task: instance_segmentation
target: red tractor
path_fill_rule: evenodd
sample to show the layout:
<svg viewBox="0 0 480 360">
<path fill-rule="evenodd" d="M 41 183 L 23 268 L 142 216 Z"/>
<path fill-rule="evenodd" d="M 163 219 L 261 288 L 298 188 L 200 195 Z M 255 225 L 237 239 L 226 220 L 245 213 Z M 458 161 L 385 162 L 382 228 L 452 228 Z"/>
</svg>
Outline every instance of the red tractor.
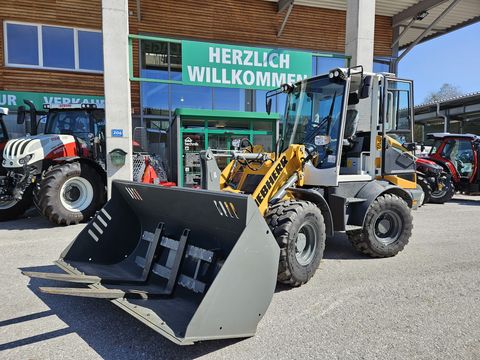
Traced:
<svg viewBox="0 0 480 360">
<path fill-rule="evenodd" d="M 19 107 L 17 123 L 25 123 L 26 113 L 30 114 L 30 134 L 25 137 L 8 141 L 4 149 L 2 164 L 7 171 L 7 176 L 0 176 L 0 220 L 12 219 L 21 215 L 34 203 L 41 213 L 54 223 L 68 225 L 86 221 L 106 203 L 106 153 L 105 130 L 105 111 L 92 104 L 75 104 L 52 106 L 46 106 L 46 111 L 37 111 L 30 101 L 25 102 L 31 108 L 27 112 L 24 106 Z M 152 181 L 151 165 L 144 160 L 144 155 L 139 155 L 144 164 L 142 168 L 144 172 L 136 177 L 143 181 L 142 174 L 148 174 L 148 182 Z M 45 134 L 37 135 L 37 115 L 46 115 Z"/>
<path fill-rule="evenodd" d="M 443 167 L 431 160 L 420 157 L 416 159 L 416 164 L 417 184 L 420 185 L 424 193 L 424 198 L 423 203 L 431 202 L 432 203 L 442 204 L 450 200 L 453 196 L 455 192 L 455 188 L 450 174 L 444 171 Z"/>
<path fill-rule="evenodd" d="M 471 134 L 432 133 L 427 135 L 427 139 L 434 140 L 433 145 L 427 158 L 442 167 L 444 171 L 450 175 L 456 191 L 462 192 L 468 194 L 480 194 L 480 150 L 480 136 Z"/>
</svg>

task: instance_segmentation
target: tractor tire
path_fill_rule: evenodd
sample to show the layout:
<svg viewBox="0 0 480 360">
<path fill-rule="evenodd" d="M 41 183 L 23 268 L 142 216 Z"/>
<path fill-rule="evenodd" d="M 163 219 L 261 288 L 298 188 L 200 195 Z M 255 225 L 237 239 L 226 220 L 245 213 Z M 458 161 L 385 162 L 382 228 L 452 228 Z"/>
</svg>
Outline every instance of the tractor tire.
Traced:
<svg viewBox="0 0 480 360">
<path fill-rule="evenodd" d="M 417 174 L 417 185 L 420 185 L 424 193 L 424 197 L 423 202 L 420 206 L 430 202 L 431 195 L 432 189 L 430 185 L 426 179 L 424 177 Z"/>
<path fill-rule="evenodd" d="M 103 206 L 106 200 L 106 195 L 105 186 L 100 176 L 97 171 L 88 165 L 77 162 L 54 165 L 45 174 L 41 182 L 36 199 L 37 206 L 44 216 L 45 216 L 52 222 L 59 225 L 69 225 L 87 221 Z"/>
<path fill-rule="evenodd" d="M 363 228 L 364 229 L 347 232 L 347 236 L 354 247 L 359 251 L 372 257 L 377 257 L 381 258 L 394 256 L 404 249 L 408 242 L 412 232 L 413 226 L 411 211 L 406 202 L 399 197 L 393 194 L 386 194 L 378 197 L 370 206 L 367 212 Z"/>
<path fill-rule="evenodd" d="M 430 201 L 431 203 L 442 204 L 450 200 L 451 200 L 455 193 L 455 187 L 453 182 L 451 179 L 447 179 L 444 185 L 445 185 L 443 189 L 441 190 L 432 191 L 431 194 Z"/>
<path fill-rule="evenodd" d="M 324 219 L 320 210 L 315 204 L 305 201 L 283 201 L 271 207 L 266 216 L 266 220 L 280 248 L 280 256 L 277 280 L 281 283 L 296 287 L 305 283 L 313 276 L 317 269 L 323 256 L 325 245 L 326 233 Z"/>
<path fill-rule="evenodd" d="M 21 216 L 32 206 L 33 201 L 32 190 L 30 186 L 23 195 L 22 199 L 18 201 L 6 202 L 0 201 L 0 221 L 4 221 L 13 220 Z"/>
</svg>

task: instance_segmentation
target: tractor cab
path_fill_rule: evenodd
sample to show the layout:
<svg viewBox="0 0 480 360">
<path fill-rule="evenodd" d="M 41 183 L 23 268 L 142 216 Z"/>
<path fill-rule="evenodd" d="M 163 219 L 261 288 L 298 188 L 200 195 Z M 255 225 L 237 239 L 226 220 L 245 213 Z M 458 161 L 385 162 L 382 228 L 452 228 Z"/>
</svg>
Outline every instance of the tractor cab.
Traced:
<svg viewBox="0 0 480 360">
<path fill-rule="evenodd" d="M 455 185 L 456 190 L 468 193 L 476 193 L 480 192 L 480 137 L 472 134 L 433 133 L 427 135 L 427 139 L 434 140 L 433 145 L 427 158 L 434 161 L 440 165 L 451 175 Z"/>
<path fill-rule="evenodd" d="M 46 117 L 45 134 L 72 135 L 84 151 L 83 156 L 105 161 L 105 113 L 103 108 L 99 108 L 94 104 L 69 104 L 53 105 L 45 104 L 44 109 L 48 110 Z"/>
</svg>

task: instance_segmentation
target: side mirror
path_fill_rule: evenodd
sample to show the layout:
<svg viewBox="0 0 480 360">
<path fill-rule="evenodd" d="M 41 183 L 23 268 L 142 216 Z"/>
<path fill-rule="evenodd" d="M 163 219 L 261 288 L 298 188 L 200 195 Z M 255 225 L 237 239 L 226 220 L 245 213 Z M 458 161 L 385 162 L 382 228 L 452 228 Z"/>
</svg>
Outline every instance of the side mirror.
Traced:
<svg viewBox="0 0 480 360">
<path fill-rule="evenodd" d="M 403 147 L 405 147 L 408 151 L 412 152 L 416 150 L 416 144 L 414 142 L 410 143 L 405 142 L 403 145 Z"/>
<path fill-rule="evenodd" d="M 424 152 L 425 150 L 425 144 L 423 143 L 421 143 L 420 146 L 421 151 Z"/>
<path fill-rule="evenodd" d="M 371 89 L 371 88 L 373 77 L 369 75 L 363 78 L 362 85 L 359 93 L 359 97 L 360 99 L 364 99 L 370 97 Z"/>
<path fill-rule="evenodd" d="M 22 124 L 25 122 L 25 117 L 26 111 L 25 106 L 22 105 L 18 107 L 17 112 L 17 124 L 21 125 Z"/>
<path fill-rule="evenodd" d="M 266 111 L 269 116 L 271 112 L 272 102 L 272 98 L 268 98 L 266 101 Z"/>
</svg>

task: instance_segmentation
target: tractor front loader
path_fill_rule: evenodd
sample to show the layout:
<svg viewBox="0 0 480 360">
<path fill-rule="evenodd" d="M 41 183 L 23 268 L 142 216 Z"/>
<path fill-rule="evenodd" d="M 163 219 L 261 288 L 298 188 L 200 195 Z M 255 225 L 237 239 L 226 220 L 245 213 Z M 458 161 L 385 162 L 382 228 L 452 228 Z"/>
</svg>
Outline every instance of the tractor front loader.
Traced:
<svg viewBox="0 0 480 360">
<path fill-rule="evenodd" d="M 408 243 L 412 229 L 411 209 L 419 202 L 421 192 L 415 192 L 415 160 L 407 151 L 386 141 L 389 129 L 412 129 L 411 83 L 381 74 L 368 74 L 360 67 L 351 69 L 335 69 L 327 74 L 282 87 L 267 94 L 267 99 L 282 92 L 288 95 L 282 135 L 274 153 L 268 153 L 245 140 L 241 149 L 225 152 L 207 150 L 201 154 L 202 174 L 202 189 L 169 188 L 123 181 L 113 182 L 111 199 L 61 255 L 56 264 L 67 274 L 24 273 L 29 276 L 89 285 L 88 288 L 51 287 L 41 288 L 43 292 L 54 294 L 106 298 L 169 339 L 179 344 L 189 344 L 201 340 L 252 336 L 271 301 L 277 281 L 293 286 L 303 285 L 313 276 L 323 256 L 325 241 L 337 231 L 344 231 L 358 250 L 375 257 L 395 256 Z M 359 116 L 366 105 L 372 108 L 371 116 L 367 114 L 367 129 L 358 130 Z M 219 170 L 216 159 L 221 156 L 230 158 L 231 162 L 223 171 Z M 408 191 L 395 184 L 409 181 L 412 189 Z"/>
</svg>

